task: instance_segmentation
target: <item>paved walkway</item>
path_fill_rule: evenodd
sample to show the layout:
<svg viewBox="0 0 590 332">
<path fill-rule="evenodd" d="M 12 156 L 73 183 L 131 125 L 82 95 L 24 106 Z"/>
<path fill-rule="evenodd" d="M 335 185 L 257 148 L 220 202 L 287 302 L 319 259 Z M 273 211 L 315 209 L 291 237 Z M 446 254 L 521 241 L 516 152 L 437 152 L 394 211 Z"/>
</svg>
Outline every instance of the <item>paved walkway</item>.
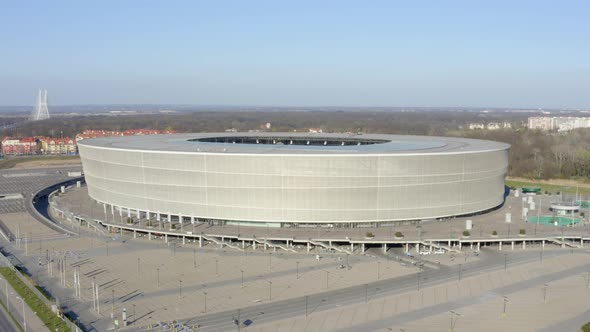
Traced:
<svg viewBox="0 0 590 332">
<path fill-rule="evenodd" d="M 548 331 L 577 331 L 583 323 L 590 320 L 589 316 L 584 316 L 590 303 L 590 294 L 585 277 L 590 269 L 590 254 L 575 254 L 510 268 L 506 273 L 502 270 L 466 278 L 459 282 L 453 282 L 402 294 L 369 301 L 369 303 L 345 306 L 316 314 L 250 327 L 248 331 L 340 331 L 344 332 L 361 331 L 433 331 L 450 330 L 450 310 L 459 314 L 454 331 L 537 331 L 541 329 Z M 506 315 L 503 315 L 504 298 L 507 300 Z"/>
</svg>

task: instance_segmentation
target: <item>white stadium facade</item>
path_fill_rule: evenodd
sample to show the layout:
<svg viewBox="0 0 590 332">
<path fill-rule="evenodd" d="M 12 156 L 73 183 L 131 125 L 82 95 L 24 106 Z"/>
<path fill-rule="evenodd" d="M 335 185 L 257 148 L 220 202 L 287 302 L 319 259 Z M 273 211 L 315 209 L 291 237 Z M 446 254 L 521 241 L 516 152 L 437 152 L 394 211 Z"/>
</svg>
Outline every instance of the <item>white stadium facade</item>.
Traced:
<svg viewBox="0 0 590 332">
<path fill-rule="evenodd" d="M 277 133 L 200 133 L 194 134 L 112 137 L 78 141 L 89 196 L 112 210 L 118 210 L 127 215 L 143 215 L 149 218 L 178 219 L 226 224 L 286 226 L 321 223 L 348 227 L 364 223 L 378 223 L 430 219 L 475 214 L 493 209 L 503 204 L 505 192 L 504 179 L 507 171 L 509 145 L 497 142 L 459 138 L 413 136 Z"/>
</svg>

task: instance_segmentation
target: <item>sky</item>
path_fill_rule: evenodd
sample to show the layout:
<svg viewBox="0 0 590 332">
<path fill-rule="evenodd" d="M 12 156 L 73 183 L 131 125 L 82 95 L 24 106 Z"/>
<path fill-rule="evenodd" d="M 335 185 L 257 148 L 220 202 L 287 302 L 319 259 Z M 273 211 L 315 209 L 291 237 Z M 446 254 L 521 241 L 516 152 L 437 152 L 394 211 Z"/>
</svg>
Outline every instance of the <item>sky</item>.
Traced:
<svg viewBox="0 0 590 332">
<path fill-rule="evenodd" d="M 49 105 L 104 104 L 170 104 L 292 106 L 489 107 L 590 109 L 590 1 L 407 1 L 305 1 L 65 1 L 0 1 L 0 105 L 32 105 L 40 87 L 49 90 Z"/>
</svg>

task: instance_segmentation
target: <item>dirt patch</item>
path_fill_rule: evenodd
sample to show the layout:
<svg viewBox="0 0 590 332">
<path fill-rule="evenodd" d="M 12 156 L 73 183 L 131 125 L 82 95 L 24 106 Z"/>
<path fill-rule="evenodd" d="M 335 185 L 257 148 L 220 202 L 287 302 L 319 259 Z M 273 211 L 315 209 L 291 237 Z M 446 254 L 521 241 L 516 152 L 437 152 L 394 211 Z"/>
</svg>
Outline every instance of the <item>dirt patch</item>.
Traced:
<svg viewBox="0 0 590 332">
<path fill-rule="evenodd" d="M 56 167 L 63 166 L 80 165 L 80 158 L 77 156 L 33 156 L 29 157 L 23 157 L 0 159 L 0 169 L 24 169 L 44 167 Z"/>
<path fill-rule="evenodd" d="M 65 160 L 39 160 L 23 162 L 18 164 L 13 167 L 13 169 L 24 169 L 44 167 L 60 166 L 81 165 L 80 159 L 67 159 Z"/>
</svg>

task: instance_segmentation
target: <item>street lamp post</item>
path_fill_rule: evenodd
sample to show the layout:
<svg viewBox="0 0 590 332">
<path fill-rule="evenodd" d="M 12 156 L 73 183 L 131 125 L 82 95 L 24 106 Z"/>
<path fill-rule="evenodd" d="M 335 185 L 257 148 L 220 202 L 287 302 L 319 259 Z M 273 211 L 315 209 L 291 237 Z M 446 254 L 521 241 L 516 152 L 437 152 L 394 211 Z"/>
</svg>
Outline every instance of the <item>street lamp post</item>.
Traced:
<svg viewBox="0 0 590 332">
<path fill-rule="evenodd" d="M 546 303 L 546 298 L 547 288 L 548 284 L 546 283 L 545 282 L 543 289 L 543 303 Z"/>
<path fill-rule="evenodd" d="M 22 304 L 23 318 L 23 324 L 24 332 L 28 331 L 27 330 L 26 318 L 25 313 L 25 304 L 24 299 L 18 296 L 16 296 L 16 298 L 21 300 Z"/>
<path fill-rule="evenodd" d="M 140 278 L 140 258 L 139 256 L 137 260 L 138 264 L 138 278 Z"/>
<path fill-rule="evenodd" d="M 157 268 L 156 267 L 157 273 L 157 286 L 159 289 L 160 285 L 160 283 L 159 270 L 161 269 Z"/>
<path fill-rule="evenodd" d="M 507 271 L 507 258 L 508 254 L 506 252 L 504 255 L 505 259 L 504 261 L 505 265 L 504 263 L 505 267 L 505 271 Z"/>
<path fill-rule="evenodd" d="M 204 313 L 208 312 L 207 311 L 207 292 L 203 292 L 204 298 Z"/>
<path fill-rule="evenodd" d="M 503 296 L 503 316 L 506 316 L 506 309 L 508 300 L 507 296 Z"/>
<path fill-rule="evenodd" d="M 182 297 L 182 280 L 179 280 L 179 297 Z"/>
<path fill-rule="evenodd" d="M 307 318 L 308 315 L 308 300 L 309 296 L 306 295 L 305 298 L 305 312 Z"/>
<path fill-rule="evenodd" d="M 8 300 L 9 302 L 8 294 L 9 296 L 7 285 L 7 280 L 3 278 L 1 279 L 4 281 L 5 285 L 6 301 L 7 310 L 9 313 L 9 303 Z"/>
<path fill-rule="evenodd" d="M 368 284 L 363 285 L 365 286 L 365 303 L 368 303 Z"/>
<path fill-rule="evenodd" d="M 133 320 L 134 324 L 136 320 L 136 309 L 135 311 L 136 305 L 134 304 L 132 304 L 133 310 Z"/>
<path fill-rule="evenodd" d="M 112 309 L 111 316 L 114 317 L 114 312 L 115 302 L 114 293 L 114 289 L 112 289 Z"/>
<path fill-rule="evenodd" d="M 296 279 L 299 279 L 299 263 L 301 262 L 297 261 L 296 264 Z"/>
<path fill-rule="evenodd" d="M 326 289 L 330 288 L 329 287 L 329 271 L 326 271 Z"/>
<path fill-rule="evenodd" d="M 194 268 L 198 267 L 196 265 L 196 249 L 193 248 L 193 264 Z"/>
<path fill-rule="evenodd" d="M 451 315 L 450 326 L 450 331 L 453 332 L 457 321 L 460 314 L 457 313 L 453 311 L 450 311 Z"/>
<path fill-rule="evenodd" d="M 269 301 L 272 301 L 272 281 L 269 280 L 268 282 L 269 284 Z"/>
<path fill-rule="evenodd" d="M 462 264 L 459 264 L 458 276 L 458 280 L 459 282 L 461 281 L 462 273 Z"/>
<path fill-rule="evenodd" d="M 421 274 L 421 270 L 419 270 L 419 272 L 417 274 L 417 290 L 420 291 L 420 284 Z"/>
<path fill-rule="evenodd" d="M 241 288 L 245 287 L 244 286 L 244 272 L 245 271 L 241 270 Z"/>
</svg>

